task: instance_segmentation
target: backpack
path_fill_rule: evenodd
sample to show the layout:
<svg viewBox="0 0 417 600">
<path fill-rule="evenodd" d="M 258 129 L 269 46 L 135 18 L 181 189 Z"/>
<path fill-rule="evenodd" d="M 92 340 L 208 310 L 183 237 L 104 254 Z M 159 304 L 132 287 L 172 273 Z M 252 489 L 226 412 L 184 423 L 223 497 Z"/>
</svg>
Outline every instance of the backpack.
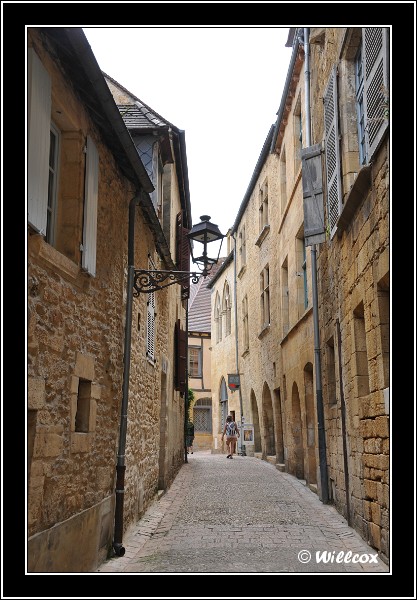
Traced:
<svg viewBox="0 0 417 600">
<path fill-rule="evenodd" d="M 236 423 L 233 421 L 229 422 L 228 422 L 226 426 L 226 435 L 229 436 L 235 436 L 236 434 Z"/>
</svg>

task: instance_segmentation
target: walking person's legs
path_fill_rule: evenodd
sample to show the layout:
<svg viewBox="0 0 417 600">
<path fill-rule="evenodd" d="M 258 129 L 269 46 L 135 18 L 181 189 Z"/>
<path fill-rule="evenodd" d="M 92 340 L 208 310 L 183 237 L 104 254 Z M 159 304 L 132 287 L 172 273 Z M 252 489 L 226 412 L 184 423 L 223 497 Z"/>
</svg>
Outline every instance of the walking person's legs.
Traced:
<svg viewBox="0 0 417 600">
<path fill-rule="evenodd" d="M 236 446 L 236 438 L 232 438 L 231 443 L 231 457 L 233 457 L 234 452 L 235 454 Z"/>
<path fill-rule="evenodd" d="M 231 454 L 229 453 L 231 452 L 230 447 L 230 439 L 228 438 L 226 438 L 227 454 L 227 458 L 230 458 Z"/>
<path fill-rule="evenodd" d="M 227 439 L 228 453 L 227 458 L 233 458 L 233 454 L 235 451 L 235 439 L 234 437 L 230 437 Z"/>
</svg>

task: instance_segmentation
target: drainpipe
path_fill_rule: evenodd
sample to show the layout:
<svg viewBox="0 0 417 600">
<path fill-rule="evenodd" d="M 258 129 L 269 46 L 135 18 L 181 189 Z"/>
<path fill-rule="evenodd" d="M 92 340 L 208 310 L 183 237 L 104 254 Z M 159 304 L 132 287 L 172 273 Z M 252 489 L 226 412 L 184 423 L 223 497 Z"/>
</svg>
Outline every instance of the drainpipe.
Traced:
<svg viewBox="0 0 417 600">
<path fill-rule="evenodd" d="M 188 464 L 187 449 L 187 433 L 188 427 L 189 401 L 188 396 L 189 392 L 188 383 L 188 344 L 189 340 L 188 331 L 189 326 L 188 323 L 188 297 L 186 300 L 186 339 L 185 350 L 186 354 L 185 361 L 185 387 L 184 406 L 185 410 L 184 415 L 184 462 Z"/>
<path fill-rule="evenodd" d="M 236 241 L 236 231 L 232 236 L 234 243 L 234 250 L 233 248 L 234 256 L 234 303 L 235 325 L 235 345 L 236 367 L 236 373 L 239 374 L 238 334 L 237 306 L 237 264 Z M 240 433 L 241 447 L 241 455 L 246 456 L 245 446 L 243 442 L 243 429 L 244 423 L 243 404 L 241 387 L 241 383 L 240 381 L 238 390 L 239 394 L 240 407 L 241 419 L 241 429 Z"/>
<path fill-rule="evenodd" d="M 119 442 L 116 470 L 117 477 L 116 482 L 116 495 L 114 536 L 113 547 L 117 556 L 124 556 L 125 550 L 122 544 L 123 532 L 123 510 L 124 502 L 125 464 L 125 452 L 126 442 L 128 398 L 130 367 L 133 294 L 134 270 L 134 235 L 136 206 L 139 200 L 139 196 L 135 196 L 130 202 L 129 207 L 128 242 L 128 260 L 127 283 L 126 315 L 124 349 L 123 393 L 122 399 L 120 425 Z"/>
<path fill-rule="evenodd" d="M 345 489 L 346 498 L 347 520 L 349 527 L 352 523 L 350 508 L 349 468 L 348 463 L 347 437 L 346 428 L 346 406 L 343 387 L 342 366 L 342 360 L 341 333 L 339 320 L 337 318 L 336 323 L 338 350 L 339 368 L 339 384 L 341 404 L 341 424 L 342 432 L 343 454 L 344 467 Z"/>
<path fill-rule="evenodd" d="M 328 479 L 324 417 L 324 413 L 322 389 L 322 380 L 318 310 L 317 275 L 316 246 L 314 243 L 311 248 L 312 288 L 313 310 L 314 336 L 314 342 L 316 393 L 316 397 L 318 428 L 319 462 L 320 470 L 320 500 L 325 504 L 329 502 Z M 311 146 L 311 125 L 310 102 L 310 63 L 309 40 L 309 28 L 304 28 L 305 75 L 305 102 L 306 124 L 306 147 Z"/>
</svg>

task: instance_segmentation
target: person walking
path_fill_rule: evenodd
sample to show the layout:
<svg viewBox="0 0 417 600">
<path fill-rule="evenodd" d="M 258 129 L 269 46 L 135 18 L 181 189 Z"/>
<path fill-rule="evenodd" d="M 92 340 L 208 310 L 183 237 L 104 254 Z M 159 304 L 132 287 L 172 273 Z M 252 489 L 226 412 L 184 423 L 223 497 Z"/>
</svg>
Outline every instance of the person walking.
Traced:
<svg viewBox="0 0 417 600">
<path fill-rule="evenodd" d="M 237 425 L 232 416 L 228 415 L 226 419 L 226 422 L 221 439 L 223 441 L 225 434 L 226 436 L 226 446 L 227 444 L 229 454 L 225 457 L 232 459 L 236 449 L 237 438 L 241 436 Z"/>
<path fill-rule="evenodd" d="M 187 445 L 187 454 L 191 453 L 192 454 L 193 454 L 193 450 L 194 430 L 194 425 L 193 423 L 190 419 L 187 424 L 186 447 Z"/>
</svg>

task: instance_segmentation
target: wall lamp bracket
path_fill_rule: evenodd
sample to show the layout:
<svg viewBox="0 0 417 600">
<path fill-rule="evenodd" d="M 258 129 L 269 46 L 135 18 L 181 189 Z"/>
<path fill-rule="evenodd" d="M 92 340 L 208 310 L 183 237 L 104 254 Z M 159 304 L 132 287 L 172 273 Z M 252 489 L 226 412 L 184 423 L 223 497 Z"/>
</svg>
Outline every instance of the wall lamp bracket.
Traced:
<svg viewBox="0 0 417 600">
<path fill-rule="evenodd" d="M 217 225 L 210 222 L 211 217 L 207 215 L 200 216 L 201 221 L 190 230 L 187 235 L 192 262 L 198 266 L 200 272 L 165 270 L 153 270 L 135 269 L 133 279 L 133 294 L 136 298 L 140 293 L 151 293 L 165 288 L 176 283 L 184 285 L 189 279 L 194 284 L 198 283 L 201 276 L 206 277 L 219 259 L 222 244 L 224 236 L 220 231 Z M 207 244 L 215 241 L 221 241 L 216 259 L 207 256 Z M 193 252 L 193 242 L 197 242 L 203 244 L 203 252 L 201 256 L 194 257 Z"/>
</svg>

